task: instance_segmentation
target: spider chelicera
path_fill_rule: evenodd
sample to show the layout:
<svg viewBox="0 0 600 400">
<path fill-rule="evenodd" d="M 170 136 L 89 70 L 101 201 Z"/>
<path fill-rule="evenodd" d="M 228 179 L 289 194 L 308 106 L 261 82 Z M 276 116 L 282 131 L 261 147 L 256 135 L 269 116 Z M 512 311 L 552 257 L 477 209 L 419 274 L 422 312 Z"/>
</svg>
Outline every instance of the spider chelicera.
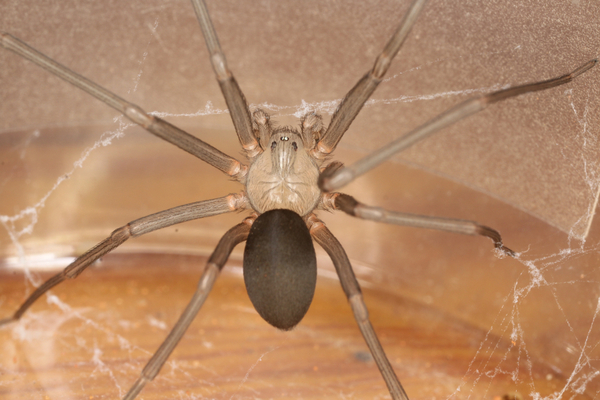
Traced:
<svg viewBox="0 0 600 400">
<path fill-rule="evenodd" d="M 2 33 L 2 45 L 98 98 L 150 132 L 199 158 L 241 183 L 245 189 L 239 193 L 176 207 L 135 220 L 117 229 L 106 239 L 79 257 L 61 272 L 36 289 L 12 316 L 0 321 L 1 325 L 17 320 L 43 294 L 67 278 L 75 278 L 88 266 L 129 239 L 182 222 L 240 210 L 251 210 L 252 214 L 225 234 L 210 257 L 193 298 L 166 339 L 150 360 L 123 399 L 132 399 L 156 376 L 201 307 L 232 250 L 240 242 L 247 241 L 244 257 L 244 277 L 249 296 L 259 314 L 272 325 L 283 330 L 290 330 L 301 321 L 310 306 L 316 285 L 316 259 L 312 239 L 324 248 L 332 260 L 361 332 L 394 400 L 408 398 L 389 362 L 369 321 L 368 313 L 350 263 L 342 246 L 314 212 L 318 210 L 339 210 L 356 217 L 394 224 L 441 230 L 457 233 L 488 236 L 498 249 L 511 256 L 516 254 L 503 245 L 498 232 L 475 222 L 394 212 L 361 204 L 351 196 L 334 191 L 416 142 L 449 125 L 481 110 L 488 105 L 507 98 L 564 84 L 593 67 L 597 60 L 592 60 L 566 75 L 552 79 L 502 90 L 467 100 L 348 167 L 338 162 L 326 162 L 358 113 L 378 86 L 427 0 L 415 0 L 373 66 L 346 95 L 326 127 L 320 115 L 310 112 L 301 117 L 300 129 L 273 126 L 267 113 L 259 109 L 250 111 L 241 90 L 228 67 L 204 1 L 192 0 L 210 55 L 210 60 L 228 107 L 238 138 L 249 163 L 246 165 L 182 130 L 130 103 L 45 56 L 9 34 Z"/>
</svg>

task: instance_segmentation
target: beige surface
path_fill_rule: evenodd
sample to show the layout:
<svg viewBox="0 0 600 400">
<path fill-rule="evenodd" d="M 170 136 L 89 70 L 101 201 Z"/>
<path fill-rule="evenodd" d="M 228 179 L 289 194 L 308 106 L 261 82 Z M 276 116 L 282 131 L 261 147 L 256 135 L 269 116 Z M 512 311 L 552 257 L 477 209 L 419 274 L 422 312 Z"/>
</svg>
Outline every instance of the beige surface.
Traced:
<svg viewBox="0 0 600 400">
<path fill-rule="evenodd" d="M 391 162 L 343 190 L 366 203 L 403 211 L 477 220 L 500 230 L 511 248 L 522 253 L 520 261 L 496 258 L 487 239 L 385 226 L 326 213 L 322 216 L 347 250 L 364 287 L 374 323 L 411 398 L 492 398 L 514 392 L 569 398 L 576 391 L 593 398 L 600 387 L 596 377 L 600 334 L 596 323 L 600 230 L 595 223 L 585 244 L 500 201 L 438 177 Z M 0 256 L 0 318 L 9 315 L 33 288 L 20 269 L 26 264 L 37 282 L 48 275 L 34 268 L 60 268 L 125 222 L 162 209 L 241 190 L 220 173 L 135 128 L 127 128 L 124 137 L 86 153 L 101 138 L 120 132 L 109 109 L 0 50 L 0 223 Z M 219 237 L 245 215 L 233 214 L 185 224 L 126 243 L 118 255 L 53 291 L 68 309 L 40 301 L 21 322 L 0 330 L 0 398 L 36 399 L 117 398 L 135 378 L 189 298 L 201 269 L 200 259 L 211 253 Z M 319 294 L 304 324 L 290 334 L 281 334 L 260 320 L 250 308 L 237 271 L 225 277 L 169 364 L 142 398 L 379 398 L 387 394 L 373 363 L 362 361 L 365 349 L 325 254 L 319 252 Z M 393 65 L 389 80 L 376 94 L 379 101 L 419 95 L 419 102 L 378 102 L 359 117 L 335 156 L 346 163 L 356 159 L 366 136 L 379 145 L 385 132 L 402 132 L 464 97 L 455 94 L 424 101 L 422 95 L 491 87 L 561 74 L 598 53 L 595 3 L 585 1 L 544 5 L 521 3 L 504 11 L 463 2 L 467 8 L 432 1 L 402 61 Z M 0 29 L 8 30 L 149 110 L 172 114 L 193 113 L 211 101 L 215 110 L 224 109 L 187 1 L 136 4 L 121 12 L 107 2 L 48 3 L 6 2 L 0 14 Z M 266 102 L 282 108 L 274 112 L 282 123 L 296 124 L 291 116 L 303 102 L 334 101 L 367 69 L 401 11 L 400 6 L 376 7 L 367 2 L 348 8 L 335 1 L 297 7 L 298 2 L 260 2 L 249 10 L 234 2 L 210 5 L 231 64 L 251 102 Z M 596 170 L 598 85 L 587 82 L 497 107 L 448 133 L 430 141 L 442 151 L 429 154 L 447 175 L 458 166 L 518 197 L 519 189 L 547 194 L 538 208 L 562 219 L 562 230 L 589 223 L 597 184 Z M 169 118 L 229 154 L 240 155 L 227 114 Z M 553 160 L 549 175 L 566 178 L 567 187 L 509 172 L 523 164 L 536 165 L 540 153 Z M 474 150 L 490 164 L 474 167 L 460 149 Z M 509 145 L 514 152 L 508 162 L 495 156 Z M 570 207 L 548 207 L 554 197 Z M 130 255 L 141 253 L 159 254 L 150 260 Z M 598 70 L 585 78 L 597 83 Z M 239 264 L 242 245 L 232 257 Z M 549 139 L 523 144 L 538 136 Z M 85 156 L 82 169 L 73 165 Z M 483 131 L 492 136 L 472 138 Z"/>
<path fill-rule="evenodd" d="M 388 79 L 376 92 L 373 103 L 363 111 L 342 143 L 343 147 L 374 149 L 472 95 L 514 85 L 564 74 L 598 55 L 600 6 L 596 0 L 493 2 L 431 0 L 388 74 Z M 487 192 L 517 206 L 578 237 L 584 236 L 590 223 L 598 193 L 599 156 L 600 68 L 571 85 L 503 103 L 451 128 L 403 155 L 404 159 Z M 91 1 L 32 2 L 11 0 L 3 3 L 0 18 L 0 29 L 14 34 L 86 76 L 153 111 L 175 115 L 205 112 L 205 106 L 225 110 L 190 3 L 182 0 L 137 2 Z M 290 116 L 307 104 L 329 114 L 337 102 L 370 67 L 407 7 L 406 2 L 388 1 L 347 2 L 327 1 L 279 1 L 241 2 L 232 0 L 209 3 L 225 53 L 250 103 L 263 104 L 283 123 L 297 124 Z M 77 125 L 109 122 L 115 113 L 12 55 L 0 51 L 0 102 L 0 127 L 1 131 L 69 124 Z M 196 126 L 199 134 L 212 126 L 230 130 L 229 121 L 199 116 L 184 118 L 184 123 Z"/>
</svg>

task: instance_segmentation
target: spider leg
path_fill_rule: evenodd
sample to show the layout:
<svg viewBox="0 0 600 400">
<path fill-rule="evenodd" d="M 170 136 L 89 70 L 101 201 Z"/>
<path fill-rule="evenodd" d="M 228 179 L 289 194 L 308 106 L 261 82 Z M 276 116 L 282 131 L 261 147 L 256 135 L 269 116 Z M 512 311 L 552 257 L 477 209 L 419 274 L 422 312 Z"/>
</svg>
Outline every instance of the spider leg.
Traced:
<svg viewBox="0 0 600 400">
<path fill-rule="evenodd" d="M 197 157 L 225 173 L 239 180 L 247 173 L 247 167 L 238 161 L 192 135 L 159 118 L 148 114 L 138 106 L 123 99 L 106 89 L 53 60 L 10 34 L 0 32 L 2 46 L 33 62 L 44 69 L 62 79 L 76 86 L 120 112 L 132 121 L 158 137 L 172 144 Z"/>
<path fill-rule="evenodd" d="M 124 397 L 123 400 L 133 400 L 146 384 L 155 378 L 171 353 L 176 346 L 195 317 L 209 294 L 218 275 L 228 258 L 231 252 L 236 245 L 247 239 L 253 217 L 249 217 L 241 223 L 233 227 L 222 237 L 213 253 L 208 261 L 204 272 L 198 284 L 197 289 L 189 303 L 177 322 L 165 340 L 143 369 L 139 377 Z"/>
<path fill-rule="evenodd" d="M 220 46 L 216 32 L 213 25 L 204 0 L 192 0 L 196 15 L 204 36 L 206 44 L 210 54 L 210 60 L 217 79 L 229 110 L 237 134 L 240 142 L 247 155 L 251 158 L 262 152 L 254 135 L 251 116 L 246 100 L 232 73 L 228 68 L 225 56 Z"/>
<path fill-rule="evenodd" d="M 372 69 L 358 81 L 354 87 L 348 92 L 336 110 L 326 131 L 321 139 L 313 151 L 313 156 L 319 159 L 323 159 L 334 150 L 340 140 L 362 108 L 364 104 L 370 97 L 382 80 L 392 61 L 399 51 L 427 0 L 414 0 L 397 29 L 377 58 Z"/>
<path fill-rule="evenodd" d="M 319 187 L 326 192 L 336 190 L 347 184 L 356 178 L 382 163 L 398 152 L 402 151 L 415 143 L 448 126 L 484 109 L 490 104 L 526 93 L 544 90 L 568 83 L 597 64 L 597 59 L 592 59 L 569 74 L 543 81 L 518 86 L 494 92 L 467 100 L 435 117 L 424 124 L 403 136 L 389 143 L 347 167 L 331 169 L 327 168 L 322 172 L 319 178 Z"/>
<path fill-rule="evenodd" d="M 52 288 L 68 278 L 74 279 L 96 260 L 113 250 L 131 237 L 137 237 L 147 233 L 173 225 L 196 219 L 222 214 L 246 208 L 247 202 L 245 194 L 233 194 L 220 198 L 192 203 L 176 207 L 143 217 L 133 221 L 117 229 L 107 238 L 80 256 L 62 271 L 49 279 L 34 291 L 11 317 L 0 320 L 0 326 L 19 319 L 32 304 L 41 296 Z"/>
<path fill-rule="evenodd" d="M 369 320 L 368 311 L 363 299 L 360 287 L 352 269 L 350 262 L 343 248 L 339 242 L 322 222 L 313 214 L 308 218 L 308 223 L 311 234 L 315 240 L 329 255 L 333 262 L 340 280 L 343 289 L 349 301 L 359 328 L 367 344 L 384 379 L 393 400 L 401 399 L 404 400 L 409 400 L 401 384 L 391 366 Z"/>
<path fill-rule="evenodd" d="M 500 233 L 492 228 L 485 226 L 473 221 L 429 216 L 391 211 L 382 208 L 370 206 L 360 203 L 350 195 L 339 193 L 327 193 L 324 200 L 331 208 L 342 211 L 349 215 L 359 218 L 396 225 L 416 227 L 469 235 L 476 235 L 485 236 L 489 238 L 494 242 L 495 248 L 512 257 L 516 256 L 516 252 L 504 246 Z"/>
</svg>

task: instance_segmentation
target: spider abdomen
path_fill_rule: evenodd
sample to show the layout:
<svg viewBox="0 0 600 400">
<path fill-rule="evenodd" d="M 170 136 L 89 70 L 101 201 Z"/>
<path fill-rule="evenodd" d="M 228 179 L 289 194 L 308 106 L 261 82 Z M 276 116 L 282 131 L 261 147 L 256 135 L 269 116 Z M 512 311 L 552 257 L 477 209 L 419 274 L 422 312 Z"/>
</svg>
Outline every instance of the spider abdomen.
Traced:
<svg viewBox="0 0 600 400">
<path fill-rule="evenodd" d="M 272 325 L 283 330 L 290 330 L 299 323 L 306 313 L 312 301 L 316 284 L 316 255 L 309 231 L 303 219 L 295 212 L 284 209 L 275 209 L 262 214 L 254 221 L 248 237 L 244 253 L 243 270 L 247 292 L 255 308 L 262 318 Z"/>
</svg>

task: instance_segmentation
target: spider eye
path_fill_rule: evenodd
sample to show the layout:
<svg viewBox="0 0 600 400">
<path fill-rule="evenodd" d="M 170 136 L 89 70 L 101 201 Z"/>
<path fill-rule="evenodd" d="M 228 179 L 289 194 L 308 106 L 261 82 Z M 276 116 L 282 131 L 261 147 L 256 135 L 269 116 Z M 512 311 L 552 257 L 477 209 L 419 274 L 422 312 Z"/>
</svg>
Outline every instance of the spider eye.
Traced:
<svg viewBox="0 0 600 400">
<path fill-rule="evenodd" d="M 274 140 L 271 145 L 271 150 L 273 150 L 276 146 L 277 144 Z"/>
<path fill-rule="evenodd" d="M 296 150 L 297 152 L 298 147 L 296 143 L 297 142 L 292 142 L 292 146 L 295 152 Z"/>
</svg>

